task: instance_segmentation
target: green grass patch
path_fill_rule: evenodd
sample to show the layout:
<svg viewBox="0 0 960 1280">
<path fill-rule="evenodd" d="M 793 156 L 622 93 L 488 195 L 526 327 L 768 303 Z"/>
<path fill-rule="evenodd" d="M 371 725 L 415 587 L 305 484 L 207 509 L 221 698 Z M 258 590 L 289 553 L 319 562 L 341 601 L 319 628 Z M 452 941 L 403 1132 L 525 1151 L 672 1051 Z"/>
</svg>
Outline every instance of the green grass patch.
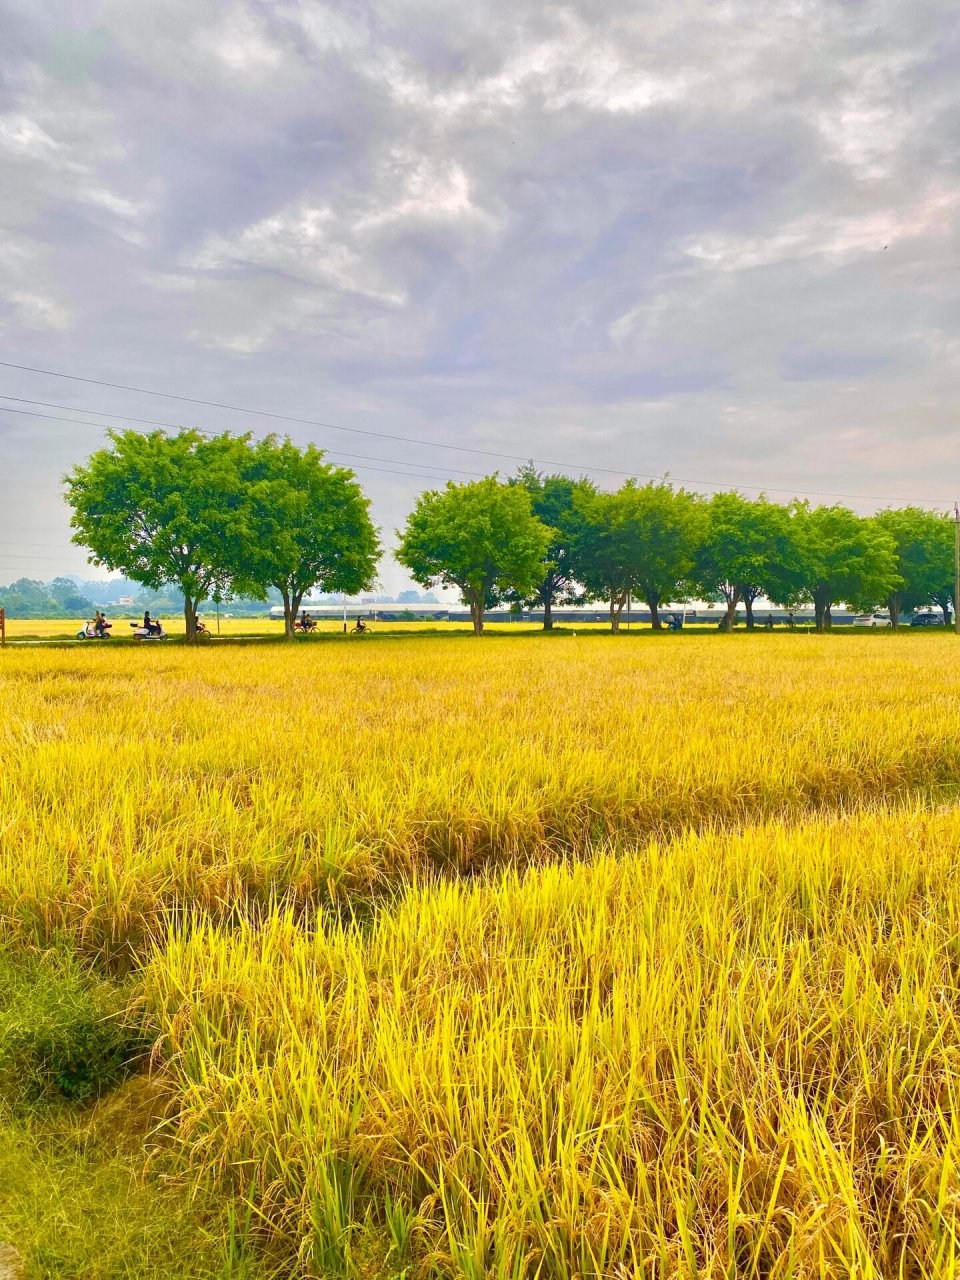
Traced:
<svg viewBox="0 0 960 1280">
<path fill-rule="evenodd" d="M 122 987 L 94 976 L 68 953 L 52 950 L 42 954 L 0 955 L 0 1094 L 12 1106 L 59 1098 L 82 1102 L 106 1093 L 142 1064 L 150 1044 L 127 1015 L 128 993 Z"/>
</svg>

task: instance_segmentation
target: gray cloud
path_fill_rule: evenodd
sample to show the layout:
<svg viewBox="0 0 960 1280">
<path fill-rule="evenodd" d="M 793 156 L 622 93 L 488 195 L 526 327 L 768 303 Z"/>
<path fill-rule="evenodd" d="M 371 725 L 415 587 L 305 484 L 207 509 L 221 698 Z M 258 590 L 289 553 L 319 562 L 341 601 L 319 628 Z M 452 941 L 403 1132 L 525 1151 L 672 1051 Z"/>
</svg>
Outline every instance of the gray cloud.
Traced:
<svg viewBox="0 0 960 1280">
<path fill-rule="evenodd" d="M 0 342 L 6 359 L 450 444 L 701 481 L 945 501 L 944 481 L 960 460 L 953 406 L 958 402 L 960 155 L 956 141 L 960 25 L 951 2 L 809 0 L 760 7 L 741 0 L 626 6 L 609 0 L 441 6 L 434 0 L 384 0 L 378 5 L 104 0 L 96 5 L 10 0 L 0 6 Z M 0 578 L 60 567 L 67 538 L 58 475 L 100 441 L 99 430 L 0 414 Z M 245 428 L 257 420 L 2 370 L 0 392 L 112 412 Z M 433 468 L 483 470 L 497 460 L 296 427 L 294 437 Z M 385 528 L 399 524 L 424 480 L 360 469 Z M 383 580 L 398 586 L 402 575 L 387 563 Z"/>
</svg>

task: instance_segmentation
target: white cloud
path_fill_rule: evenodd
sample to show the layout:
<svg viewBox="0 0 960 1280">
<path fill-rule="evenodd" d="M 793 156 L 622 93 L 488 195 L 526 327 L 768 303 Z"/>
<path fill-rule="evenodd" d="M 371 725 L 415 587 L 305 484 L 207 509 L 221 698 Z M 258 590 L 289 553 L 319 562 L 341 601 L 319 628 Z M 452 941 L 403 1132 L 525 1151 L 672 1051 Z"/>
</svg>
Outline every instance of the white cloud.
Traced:
<svg viewBox="0 0 960 1280">
<path fill-rule="evenodd" d="M 392 149 L 382 165 L 378 187 L 380 201 L 354 221 L 354 230 L 359 233 L 405 221 L 470 220 L 493 229 L 497 219 L 473 203 L 470 180 L 462 165 L 457 160 L 444 160 L 417 153 L 406 147 Z"/>
<path fill-rule="evenodd" d="M 34 121 L 23 115 L 13 113 L 0 117 L 0 148 L 16 155 L 47 158 L 59 149 L 59 145 Z"/>
<path fill-rule="evenodd" d="M 960 200 L 959 186 L 954 190 L 935 188 L 902 209 L 875 209 L 867 213 L 844 216 L 812 214 L 793 220 L 763 236 L 742 236 L 715 234 L 695 240 L 686 247 L 687 255 L 718 271 L 739 271 L 813 258 L 845 260 L 850 257 L 883 252 L 903 241 L 923 237 L 948 237 L 955 231 Z"/>
<path fill-rule="evenodd" d="M 46 5 L 15 4 L 0 51 L 0 309 L 5 349 L 46 368 L 66 332 L 62 366 L 127 381 L 433 439 L 555 459 L 623 470 L 814 488 L 867 488 L 900 466 L 904 485 L 919 497 L 955 459 L 953 407 L 960 395 L 960 311 L 955 286 L 960 176 L 954 138 L 960 87 L 946 1 L 879 0 L 875 5 L 805 0 L 762 6 L 727 0 L 625 6 L 619 0 L 446 4 L 433 0 L 381 0 L 374 6 L 283 0 L 101 0 L 96 39 L 66 28 Z M 415 483 L 370 476 L 390 527 L 402 518 Z M 143 404 L 111 394 L 101 402 L 135 415 Z M 421 459 L 483 466 L 483 461 L 425 451 Z M 25 374 L 17 388 L 28 396 L 45 388 Z"/>
<path fill-rule="evenodd" d="M 69 327 L 71 320 L 69 312 L 50 298 L 34 293 L 18 290 L 8 296 L 13 308 L 13 320 L 0 321 L 8 327 L 15 323 L 33 331 L 63 330 Z"/>
<path fill-rule="evenodd" d="M 185 264 L 201 271 L 229 270 L 240 267 L 252 267 L 285 274 L 298 281 L 323 285 L 395 306 L 403 305 L 403 295 L 384 288 L 378 281 L 376 270 L 338 236 L 335 214 L 329 208 L 301 206 L 252 223 L 234 236 L 211 236 Z"/>
<path fill-rule="evenodd" d="M 69 328 L 72 318 L 70 308 L 63 300 L 57 297 L 55 283 L 45 271 L 39 254 L 30 247 L 9 242 L 0 245 L 0 324 L 9 332 L 20 326 L 31 332 L 57 331 Z"/>
</svg>

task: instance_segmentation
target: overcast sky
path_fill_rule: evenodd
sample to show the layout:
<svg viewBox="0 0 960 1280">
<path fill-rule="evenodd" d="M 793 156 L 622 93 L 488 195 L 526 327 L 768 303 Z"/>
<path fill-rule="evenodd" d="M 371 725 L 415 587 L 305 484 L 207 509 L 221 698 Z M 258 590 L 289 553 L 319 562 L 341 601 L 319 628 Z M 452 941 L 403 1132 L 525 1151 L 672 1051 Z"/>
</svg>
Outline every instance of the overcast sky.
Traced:
<svg viewBox="0 0 960 1280">
<path fill-rule="evenodd" d="M 69 415 L 124 426 L 119 414 L 211 428 L 278 429 L 337 451 L 334 460 L 356 467 L 386 535 L 402 522 L 419 489 L 515 464 L 507 454 L 586 471 L 612 486 L 622 472 L 708 485 L 764 486 L 772 494 L 844 494 L 861 511 L 908 499 L 946 506 L 960 493 L 960 10 L 954 0 L 673 0 L 669 3 L 388 0 L 337 4 L 195 0 L 0 0 L 0 360 L 421 440 L 424 445 L 291 424 L 0 367 L 0 394 L 63 407 L 0 401 L 41 417 L 0 411 L 0 581 L 85 571 L 84 553 L 71 548 L 59 478 L 103 440 L 102 426 L 56 421 Z M 407 583 L 389 558 L 380 576 L 387 590 Z"/>
</svg>

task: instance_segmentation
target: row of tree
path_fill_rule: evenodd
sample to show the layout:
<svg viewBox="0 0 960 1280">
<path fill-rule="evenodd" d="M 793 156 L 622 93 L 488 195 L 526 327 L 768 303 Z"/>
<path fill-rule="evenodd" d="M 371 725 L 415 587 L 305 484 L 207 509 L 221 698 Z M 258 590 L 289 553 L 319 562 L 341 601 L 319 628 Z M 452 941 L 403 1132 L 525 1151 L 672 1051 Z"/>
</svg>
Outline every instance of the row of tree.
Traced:
<svg viewBox="0 0 960 1280">
<path fill-rule="evenodd" d="M 588 480 L 539 473 L 531 465 L 505 484 L 494 477 L 422 494 L 401 538 L 398 557 L 418 581 L 458 587 L 469 606 L 479 634 L 485 608 L 508 599 L 544 609 L 544 627 L 551 628 L 554 605 L 607 599 L 613 631 L 630 597 L 644 601 L 658 629 L 662 604 L 692 598 L 725 601 L 724 627 L 732 627 L 738 605 L 743 603 L 748 627 L 754 626 L 753 605 L 760 595 L 787 608 L 813 604 L 818 630 L 831 626 L 831 609 L 841 601 L 861 609 L 887 606 L 895 627 L 903 614 L 924 605 L 940 606 L 948 623 L 954 588 L 954 521 L 914 506 L 889 510 L 865 518 L 842 506 L 812 506 L 807 502 L 775 503 L 762 496 L 751 500 L 736 492 L 720 492 L 709 498 L 660 481 L 642 485 L 630 480 L 615 492 L 600 491 Z"/>
<path fill-rule="evenodd" d="M 693 597 L 726 602 L 725 626 L 731 627 L 740 602 L 752 628 L 754 603 L 760 595 L 788 608 L 812 603 L 819 630 L 831 626 L 831 608 L 841 601 L 860 609 L 887 606 L 895 627 L 903 614 L 925 604 L 942 608 L 946 623 L 953 603 L 954 527 L 952 519 L 911 506 L 863 517 L 842 506 L 814 506 L 802 501 L 783 504 L 726 491 L 707 497 L 664 482 L 628 482 L 614 492 L 601 491 L 589 480 L 539 473 L 531 464 L 506 481 L 495 475 L 421 494 L 399 538 L 397 557 L 421 586 L 457 588 L 470 610 L 476 634 L 482 634 L 485 610 L 505 602 L 541 607 L 549 630 L 555 605 L 607 599 L 613 631 L 630 597 L 645 602 L 658 629 L 662 605 Z M 152 588 L 174 583 L 183 595 L 187 637 L 194 639 L 200 602 L 240 594 L 262 599 L 273 588 L 282 598 L 288 637 L 304 596 L 315 589 L 353 594 L 372 585 L 381 548 L 366 499 L 352 471 L 329 465 L 312 445 L 300 450 L 287 439 L 203 435 L 187 430 L 178 434 L 122 432 L 66 478 L 76 542 L 89 548 L 96 562 Z"/>
<path fill-rule="evenodd" d="M 369 504 L 352 471 L 325 464 L 322 452 L 310 445 L 303 449 L 274 436 L 258 441 L 225 433 L 208 437 L 190 429 L 175 434 L 111 432 L 112 446 L 98 451 L 65 478 L 66 496 L 73 509 L 74 542 L 90 549 L 94 562 L 154 589 L 172 583 L 183 596 L 187 640 L 196 639 L 198 610 L 203 601 L 241 595 L 264 600 L 272 587 L 283 601 L 287 636 L 293 638 L 295 618 L 305 595 L 319 584 L 324 591 L 354 593 L 372 585 L 380 552 L 379 536 L 369 514 Z"/>
</svg>

